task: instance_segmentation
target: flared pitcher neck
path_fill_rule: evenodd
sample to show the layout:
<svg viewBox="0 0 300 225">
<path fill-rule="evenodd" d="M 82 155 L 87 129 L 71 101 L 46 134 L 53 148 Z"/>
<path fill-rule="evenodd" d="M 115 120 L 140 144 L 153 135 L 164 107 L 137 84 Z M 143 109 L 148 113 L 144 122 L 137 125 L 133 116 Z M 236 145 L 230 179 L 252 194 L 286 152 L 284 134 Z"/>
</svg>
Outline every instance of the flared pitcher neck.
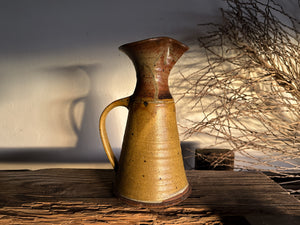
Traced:
<svg viewBox="0 0 300 225">
<path fill-rule="evenodd" d="M 158 99 L 171 99 L 172 97 L 169 91 L 168 81 L 168 77 L 172 68 L 184 52 L 188 50 L 187 46 L 174 39 L 166 37 L 157 37 L 131 43 L 126 44 L 119 47 L 119 49 L 129 56 L 134 64 L 137 74 L 137 83 L 135 91 L 134 96 L 138 97 L 142 97 Z"/>
</svg>

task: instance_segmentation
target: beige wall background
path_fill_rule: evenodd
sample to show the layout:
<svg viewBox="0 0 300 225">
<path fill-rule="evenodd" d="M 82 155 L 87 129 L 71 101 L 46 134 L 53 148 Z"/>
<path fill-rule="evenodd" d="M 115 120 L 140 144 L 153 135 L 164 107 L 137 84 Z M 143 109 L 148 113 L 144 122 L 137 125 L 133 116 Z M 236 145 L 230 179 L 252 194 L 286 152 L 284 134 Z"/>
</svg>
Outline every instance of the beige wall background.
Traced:
<svg viewBox="0 0 300 225">
<path fill-rule="evenodd" d="M 11 0 L 1 0 L 0 5 L 0 137 L 0 163 L 29 163 L 33 162 L 38 163 L 53 162 L 57 163 L 76 162 L 81 163 L 108 162 L 98 135 L 98 119 L 104 107 L 114 100 L 131 95 L 135 86 L 135 71 L 129 59 L 122 53 L 118 51 L 118 47 L 125 43 L 158 36 L 169 36 L 187 44 L 195 43 L 199 30 L 197 24 L 219 18 L 219 8 L 223 3 L 219 0 L 190 0 L 186 1 L 158 0 L 147 1 L 131 0 L 126 1 L 106 0 L 97 1 L 89 0 L 51 0 L 27 0 L 23 1 Z M 112 146 L 117 154 L 120 150 L 127 113 L 125 109 L 120 108 L 111 112 L 107 120 L 107 127 Z M 175 71 L 180 68 L 180 60 Z"/>
</svg>

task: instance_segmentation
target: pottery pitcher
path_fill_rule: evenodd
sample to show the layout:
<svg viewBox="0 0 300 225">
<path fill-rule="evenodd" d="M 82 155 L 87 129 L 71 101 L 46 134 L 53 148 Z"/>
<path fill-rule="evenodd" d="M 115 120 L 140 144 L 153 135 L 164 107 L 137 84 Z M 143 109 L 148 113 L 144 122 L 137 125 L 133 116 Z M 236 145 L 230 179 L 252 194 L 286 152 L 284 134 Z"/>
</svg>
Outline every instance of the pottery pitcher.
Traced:
<svg viewBox="0 0 300 225">
<path fill-rule="evenodd" d="M 129 56 L 135 67 L 137 79 L 136 87 L 133 95 L 113 102 L 105 108 L 100 118 L 100 134 L 105 151 L 116 173 L 114 185 L 114 191 L 117 196 L 127 202 L 135 205 L 159 207 L 177 204 L 186 198 L 190 192 L 190 187 L 187 180 L 184 168 L 177 125 L 175 107 L 174 101 L 170 93 L 168 83 L 168 78 L 170 71 L 176 62 L 189 47 L 173 39 L 166 37 L 158 37 L 122 45 L 119 49 Z M 110 110 L 118 106 L 125 106 L 129 111 L 119 162 L 116 158 L 109 143 L 105 126 L 105 119 Z"/>
</svg>

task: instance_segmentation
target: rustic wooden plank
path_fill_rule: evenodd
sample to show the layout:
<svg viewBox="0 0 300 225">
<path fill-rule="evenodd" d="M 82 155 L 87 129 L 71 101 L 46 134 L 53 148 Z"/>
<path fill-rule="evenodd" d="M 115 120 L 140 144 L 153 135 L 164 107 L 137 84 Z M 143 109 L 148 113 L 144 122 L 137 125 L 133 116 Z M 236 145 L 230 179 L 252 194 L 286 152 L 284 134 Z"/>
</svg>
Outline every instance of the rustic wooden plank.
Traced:
<svg viewBox="0 0 300 225">
<path fill-rule="evenodd" d="M 56 198 L 91 198 L 112 197 L 112 186 L 113 172 L 110 170 L 91 170 L 53 169 L 48 170 L 28 171 L 0 172 L 0 193 L 1 199 L 6 198 L 8 202 L 35 200 L 41 199 Z M 4 204 L 1 201 L 0 206 Z"/>
<path fill-rule="evenodd" d="M 292 173 L 284 175 L 280 175 L 272 173 L 266 173 L 270 178 L 279 184 L 292 195 L 298 199 L 300 202 L 300 174 L 298 173 Z"/>
<path fill-rule="evenodd" d="M 184 202 L 176 206 L 158 210 L 133 207 L 128 206 L 119 201 L 113 196 L 112 187 L 114 172 L 110 170 L 78 169 L 46 169 L 34 171 L 0 171 L 0 224 L 108 224 L 222 224 L 231 220 L 230 224 L 248 224 L 244 216 L 260 214 L 300 216 L 300 203 L 276 183 L 263 174 L 252 172 L 217 171 L 187 171 L 187 175 L 193 189 L 192 195 Z"/>
<path fill-rule="evenodd" d="M 216 221 L 221 221 L 221 217 L 213 214 L 207 210 L 203 209 L 189 209 L 173 208 L 171 207 L 163 211 L 151 211 L 147 209 L 143 209 L 137 208 L 116 206 L 115 207 L 81 202 L 69 203 L 71 202 L 61 202 L 53 203 L 49 202 L 47 203 L 40 203 L 23 205 L 23 207 L 6 207 L 2 210 L 6 213 L 6 216 L 2 217 L 1 222 L 7 222 L 7 224 L 17 223 L 26 224 L 30 224 L 34 223 L 41 224 L 62 224 L 63 221 L 66 224 L 147 224 L 215 224 Z"/>
</svg>

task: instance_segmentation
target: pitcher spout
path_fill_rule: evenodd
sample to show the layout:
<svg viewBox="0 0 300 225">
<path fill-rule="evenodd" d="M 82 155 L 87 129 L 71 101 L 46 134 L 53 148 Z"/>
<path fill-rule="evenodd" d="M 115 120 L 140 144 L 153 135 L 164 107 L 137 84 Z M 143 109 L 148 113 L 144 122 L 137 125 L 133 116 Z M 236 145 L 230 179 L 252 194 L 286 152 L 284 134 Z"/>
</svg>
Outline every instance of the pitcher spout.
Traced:
<svg viewBox="0 0 300 225">
<path fill-rule="evenodd" d="M 135 67 L 137 75 L 137 83 L 134 95 L 143 98 L 166 99 L 172 99 L 169 89 L 168 82 L 168 78 L 171 70 L 180 57 L 188 50 L 187 46 L 176 40 L 168 37 L 157 37 L 131 43 L 126 44 L 119 47 L 119 49 L 129 56 L 133 63 Z"/>
<path fill-rule="evenodd" d="M 182 55 L 185 52 L 189 49 L 189 47 L 178 41 L 174 39 L 167 37 L 157 37 L 155 38 L 151 38 L 126 44 L 119 47 L 119 49 L 129 56 L 134 63 L 140 60 L 140 58 L 156 57 L 159 55 L 164 57 L 164 63 L 173 66 L 178 60 Z"/>
</svg>

